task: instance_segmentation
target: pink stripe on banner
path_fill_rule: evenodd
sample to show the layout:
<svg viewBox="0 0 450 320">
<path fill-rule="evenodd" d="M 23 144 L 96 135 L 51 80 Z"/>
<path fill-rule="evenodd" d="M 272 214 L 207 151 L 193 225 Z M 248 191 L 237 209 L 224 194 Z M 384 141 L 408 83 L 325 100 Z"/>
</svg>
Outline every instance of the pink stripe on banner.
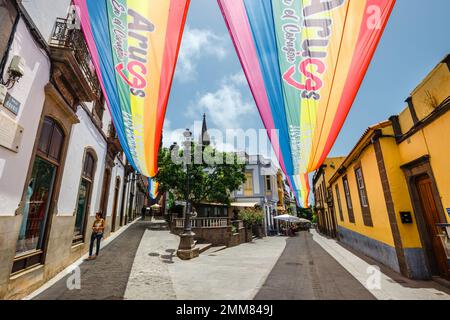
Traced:
<svg viewBox="0 0 450 320">
<path fill-rule="evenodd" d="M 284 161 L 280 151 L 279 140 L 276 131 L 264 83 L 254 43 L 243 0 L 218 0 L 218 2 L 230 33 L 241 63 L 252 93 L 257 105 L 263 122 L 268 133 L 268 135 L 281 166 L 282 170 L 286 173 Z"/>
<path fill-rule="evenodd" d="M 93 33 L 91 27 L 88 10 L 87 7 L 86 0 L 74 0 L 74 3 L 77 7 L 77 13 L 80 18 L 83 33 L 89 49 L 96 72 L 98 78 L 103 92 L 104 93 L 106 92 L 102 75 L 100 67 L 100 62 L 97 48 L 96 44 L 94 40 Z M 111 109 L 109 100 L 108 95 L 104 94 L 108 108 L 111 115 Z"/>
</svg>

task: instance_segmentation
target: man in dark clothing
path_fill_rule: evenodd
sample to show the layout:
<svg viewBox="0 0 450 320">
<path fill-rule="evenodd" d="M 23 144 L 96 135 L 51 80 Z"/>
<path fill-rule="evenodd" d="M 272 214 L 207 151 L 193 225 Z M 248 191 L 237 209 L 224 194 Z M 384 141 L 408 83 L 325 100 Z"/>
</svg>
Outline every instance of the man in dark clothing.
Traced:
<svg viewBox="0 0 450 320">
<path fill-rule="evenodd" d="M 144 205 L 141 210 L 142 218 L 143 222 L 145 219 L 147 209 Z"/>
</svg>

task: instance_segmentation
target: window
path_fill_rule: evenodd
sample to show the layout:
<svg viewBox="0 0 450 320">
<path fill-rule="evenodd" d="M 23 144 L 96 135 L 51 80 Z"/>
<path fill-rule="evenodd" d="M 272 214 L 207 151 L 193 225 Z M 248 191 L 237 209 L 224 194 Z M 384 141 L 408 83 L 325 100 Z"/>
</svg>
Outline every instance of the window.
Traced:
<svg viewBox="0 0 450 320">
<path fill-rule="evenodd" d="M 45 118 L 38 146 L 38 152 L 44 157 L 54 161 L 59 162 L 61 154 L 64 135 L 62 129 L 50 118 Z"/>
<path fill-rule="evenodd" d="M 267 193 L 271 194 L 272 190 L 271 178 L 270 176 L 266 176 L 265 178 L 266 192 Z"/>
<path fill-rule="evenodd" d="M 81 181 L 79 189 L 78 196 L 74 233 L 73 243 L 83 242 L 84 240 L 86 225 L 86 218 L 89 212 L 92 187 L 93 183 L 95 167 L 95 157 L 92 151 L 88 151 L 85 155 L 84 163 L 82 171 Z"/>
<path fill-rule="evenodd" d="M 326 189 L 325 183 L 326 182 L 322 181 L 322 207 L 325 208 L 325 203 L 327 202 L 327 198 Z"/>
<path fill-rule="evenodd" d="M 344 190 L 346 201 L 348 212 L 349 220 L 351 223 L 355 223 L 355 220 L 354 215 L 352 202 L 350 190 L 347 176 L 344 176 L 343 179 Z"/>
<path fill-rule="evenodd" d="M 342 207 L 342 205 L 341 201 L 339 187 L 337 183 L 335 187 L 337 201 L 339 213 L 340 219 L 343 223 L 344 219 Z"/>
<path fill-rule="evenodd" d="M 32 174 L 25 191 L 25 202 L 22 214 L 22 221 L 16 248 L 16 256 L 11 273 L 15 273 L 33 266 L 42 263 L 43 259 L 44 242 L 51 203 L 54 190 L 54 186 L 64 143 L 64 135 L 63 131 L 53 119 L 45 117 L 38 143 L 38 150 L 33 165 Z"/>
<path fill-rule="evenodd" d="M 355 173 L 357 184 L 362 213 L 364 224 L 367 226 L 373 226 L 373 223 L 372 219 L 368 200 L 366 187 L 362 170 L 361 166 L 357 166 L 355 169 Z"/>
<path fill-rule="evenodd" d="M 246 181 L 244 185 L 244 194 L 245 196 L 249 196 L 253 195 L 253 176 L 251 172 L 247 172 L 245 175 L 246 177 Z"/>
<path fill-rule="evenodd" d="M 316 188 L 315 193 L 315 198 L 317 207 L 318 206 L 320 206 L 320 195 L 319 188 Z"/>
</svg>

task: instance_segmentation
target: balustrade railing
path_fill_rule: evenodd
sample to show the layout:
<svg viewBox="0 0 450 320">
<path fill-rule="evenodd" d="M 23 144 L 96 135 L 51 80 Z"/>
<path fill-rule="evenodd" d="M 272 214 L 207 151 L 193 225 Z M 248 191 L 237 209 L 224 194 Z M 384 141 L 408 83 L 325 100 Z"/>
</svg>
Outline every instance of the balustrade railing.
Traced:
<svg viewBox="0 0 450 320">
<path fill-rule="evenodd" d="M 230 224 L 230 219 L 228 218 L 192 218 L 191 220 L 191 224 L 192 228 L 224 228 L 229 226 Z M 173 221 L 176 228 L 184 228 L 184 222 L 185 222 L 184 218 L 174 218 Z"/>
</svg>

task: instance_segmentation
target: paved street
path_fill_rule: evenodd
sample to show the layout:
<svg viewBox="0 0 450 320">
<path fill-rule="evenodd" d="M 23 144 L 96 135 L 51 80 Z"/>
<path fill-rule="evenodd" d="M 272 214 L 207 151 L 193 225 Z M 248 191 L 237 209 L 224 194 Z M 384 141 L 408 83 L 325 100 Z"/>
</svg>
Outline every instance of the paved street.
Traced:
<svg viewBox="0 0 450 320">
<path fill-rule="evenodd" d="M 138 247 L 143 234 L 148 227 L 148 223 L 137 223 L 132 225 L 122 234 L 104 249 L 96 260 L 84 262 L 80 267 L 81 271 L 81 290 L 68 290 L 67 285 L 67 279 L 70 274 L 59 281 L 34 299 L 40 300 L 97 300 L 108 299 L 112 300 L 123 299 L 135 256 Z"/>
<path fill-rule="evenodd" d="M 256 296 L 256 299 L 265 300 L 313 300 L 317 299 L 336 300 L 372 300 L 376 298 L 365 288 L 344 268 L 318 244 L 313 240 L 312 235 L 308 232 L 300 232 L 298 237 L 287 239 L 287 246 L 268 278 L 264 285 Z"/>
<path fill-rule="evenodd" d="M 322 237 L 314 231 L 300 233 L 296 238 L 271 237 L 216 252 L 211 248 L 196 259 L 189 261 L 182 261 L 175 256 L 179 238 L 162 228 L 158 224 L 140 221 L 132 225 L 103 249 L 97 260 L 81 263 L 81 290 L 71 290 L 67 288 L 67 274 L 53 285 L 33 298 L 38 300 L 96 299 L 171 300 L 175 299 L 192 300 L 248 300 L 252 299 L 309 300 L 331 299 L 336 300 L 349 299 L 362 300 L 385 299 L 449 299 L 448 290 L 432 282 L 402 282 L 398 275 L 395 281 L 384 273 L 381 276 L 381 289 L 369 291 L 364 287 L 368 276 L 366 271 L 370 264 L 355 255 L 332 240 Z"/>
</svg>

